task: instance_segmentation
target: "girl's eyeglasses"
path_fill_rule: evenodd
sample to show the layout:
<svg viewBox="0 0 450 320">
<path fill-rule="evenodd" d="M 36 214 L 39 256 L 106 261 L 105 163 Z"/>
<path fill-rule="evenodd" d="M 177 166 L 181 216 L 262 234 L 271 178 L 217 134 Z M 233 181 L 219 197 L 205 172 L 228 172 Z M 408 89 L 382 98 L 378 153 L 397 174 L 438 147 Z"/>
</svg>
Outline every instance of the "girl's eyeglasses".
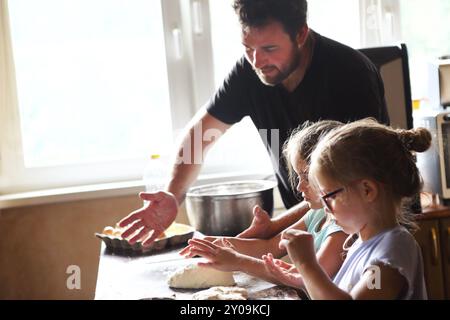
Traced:
<svg viewBox="0 0 450 320">
<path fill-rule="evenodd" d="M 334 191 L 328 193 L 322 196 L 321 197 L 321 201 L 324 206 L 324 207 L 328 208 L 328 210 L 332 211 L 331 205 L 328 203 L 328 199 L 331 198 L 335 199 L 334 198 L 336 195 L 345 190 L 346 189 L 342 187 Z"/>
</svg>

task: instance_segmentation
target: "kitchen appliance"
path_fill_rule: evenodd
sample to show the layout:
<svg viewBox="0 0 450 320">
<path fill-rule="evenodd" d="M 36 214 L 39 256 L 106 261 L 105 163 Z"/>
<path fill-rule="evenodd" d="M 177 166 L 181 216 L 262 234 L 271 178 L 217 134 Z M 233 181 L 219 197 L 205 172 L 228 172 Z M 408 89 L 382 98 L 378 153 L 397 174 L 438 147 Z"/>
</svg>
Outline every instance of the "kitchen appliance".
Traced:
<svg viewBox="0 0 450 320">
<path fill-rule="evenodd" d="M 250 226 L 253 216 L 253 209 L 256 204 L 272 215 L 274 205 L 273 196 L 273 190 L 277 185 L 276 181 L 268 180 L 250 180 L 248 181 L 239 181 L 211 184 L 191 188 L 187 194 L 186 199 L 186 204 L 187 214 L 190 224 L 197 230 L 206 235 L 217 236 L 235 236 Z"/>
<path fill-rule="evenodd" d="M 435 108 L 450 107 L 450 57 L 446 56 L 439 59 L 434 62 L 428 64 L 428 68 L 427 91 L 427 97 L 430 106 Z"/>
<path fill-rule="evenodd" d="M 440 111 L 435 113 L 421 114 L 416 115 L 414 120 L 417 127 L 426 127 L 432 134 L 433 139 L 431 148 L 424 153 L 417 153 L 417 164 L 424 180 L 424 191 L 439 195 L 445 205 L 450 205 L 450 112 L 444 112 Z"/>
</svg>

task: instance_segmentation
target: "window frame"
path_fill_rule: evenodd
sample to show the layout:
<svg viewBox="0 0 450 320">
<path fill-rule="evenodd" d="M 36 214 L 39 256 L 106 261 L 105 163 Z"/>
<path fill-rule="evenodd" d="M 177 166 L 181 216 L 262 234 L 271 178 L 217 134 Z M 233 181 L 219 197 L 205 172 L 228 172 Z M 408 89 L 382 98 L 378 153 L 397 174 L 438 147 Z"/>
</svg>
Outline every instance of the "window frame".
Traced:
<svg viewBox="0 0 450 320">
<path fill-rule="evenodd" d="M 21 125 L 14 67 L 14 59 L 11 38 L 8 4 L 8 0 L 0 0 L 0 6 L 2 13 L 0 17 L 0 31 L 3 39 L 0 43 L 0 75 L 2 82 L 0 108 L 2 115 L 0 122 L 0 131 L 2 138 L 0 142 L 0 194 L 7 194 L 28 191 L 123 181 L 140 180 L 146 161 L 146 157 L 124 160 L 113 160 L 104 162 L 33 168 L 25 168 L 21 131 Z M 199 76 L 193 74 L 191 66 L 192 62 L 192 48 L 189 44 L 188 36 L 190 32 L 188 22 L 190 13 L 184 6 L 186 2 L 182 0 L 172 1 L 160 0 L 163 18 L 166 58 L 169 86 L 170 108 L 174 135 L 182 129 L 195 113 L 196 107 L 193 84 Z M 177 55 L 176 48 L 176 41 L 181 41 L 182 55 Z M 174 29 L 179 29 L 179 39 L 174 38 Z M 197 37 L 199 42 L 207 40 L 207 31 L 204 37 Z M 165 153 L 166 159 L 171 156 Z"/>
</svg>

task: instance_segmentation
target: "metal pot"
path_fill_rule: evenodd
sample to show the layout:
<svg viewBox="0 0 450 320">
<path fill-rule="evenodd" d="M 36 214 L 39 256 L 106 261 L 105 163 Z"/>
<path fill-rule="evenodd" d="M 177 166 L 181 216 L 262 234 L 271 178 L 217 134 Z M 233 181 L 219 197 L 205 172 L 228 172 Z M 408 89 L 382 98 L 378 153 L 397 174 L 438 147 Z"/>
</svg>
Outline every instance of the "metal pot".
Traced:
<svg viewBox="0 0 450 320">
<path fill-rule="evenodd" d="M 264 180 L 252 180 L 248 181 L 240 181 L 212 184 L 191 188 L 187 194 L 186 199 L 186 206 L 188 218 L 192 227 L 206 235 L 217 236 L 235 236 L 250 226 L 253 216 L 253 209 L 256 204 L 265 210 L 272 216 L 274 204 L 273 197 L 273 190 L 277 185 L 276 181 Z"/>
</svg>

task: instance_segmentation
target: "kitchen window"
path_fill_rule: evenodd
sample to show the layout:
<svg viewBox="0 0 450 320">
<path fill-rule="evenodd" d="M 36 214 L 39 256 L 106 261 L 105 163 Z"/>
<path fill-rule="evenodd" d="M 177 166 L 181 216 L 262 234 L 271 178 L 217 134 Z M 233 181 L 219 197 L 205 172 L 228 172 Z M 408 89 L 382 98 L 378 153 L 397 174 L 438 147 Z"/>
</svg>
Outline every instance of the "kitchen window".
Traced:
<svg viewBox="0 0 450 320">
<path fill-rule="evenodd" d="M 177 1 L 117 0 L 19 0 L 9 1 L 1 0 L 2 52 L 3 77 L 8 86 L 3 88 L 8 99 L 2 102 L 2 109 L 11 116 L 3 118 L 1 149 L 1 166 L 0 193 L 4 193 L 55 187 L 135 179 L 140 179 L 147 157 L 152 153 L 166 153 L 169 146 L 173 145 L 174 132 L 190 119 L 194 112 L 188 69 L 188 56 L 182 52 L 181 23 L 181 9 Z"/>
<path fill-rule="evenodd" d="M 450 15 L 450 1 L 446 0 L 431 0 L 427 1 L 413 0 L 399 0 L 400 4 L 401 34 L 401 40 L 407 44 L 409 49 L 413 99 L 427 99 L 427 94 L 426 90 L 428 78 L 427 72 L 429 63 L 434 62 L 440 57 L 446 56 L 450 57 L 450 26 L 447 19 Z"/>
<path fill-rule="evenodd" d="M 128 4 L 123 1 L 112 0 L 78 0 L 74 1 L 46 0 L 34 1 L 18 0 L 9 2 L 12 45 L 14 58 L 25 168 L 47 167 L 110 161 L 115 159 L 138 158 L 147 150 L 158 149 L 158 144 L 166 145 L 171 142 L 172 136 L 168 80 L 164 46 L 164 35 L 160 3 L 156 1 L 135 0 Z M 160 139 L 143 139 L 157 135 Z"/>
<path fill-rule="evenodd" d="M 141 179 L 143 169 L 151 153 L 160 153 L 168 160 L 174 144 L 185 125 L 214 91 L 208 0 L 157 1 L 139 0 L 43 0 L 38 2 L 31 0 L 1 1 L 1 62 L 5 96 L 0 106 L 7 116 L 2 118 L 0 194 L 81 185 Z M 202 173 L 236 172 L 262 174 L 271 173 L 270 163 L 256 131 L 247 119 L 220 140 L 218 148 L 213 149 Z M 242 141 L 242 135 L 258 138 L 259 155 L 266 157 L 266 167 L 256 165 L 251 160 L 261 163 Z"/>
<path fill-rule="evenodd" d="M 243 54 L 239 26 L 230 1 L 186 0 L 40 0 L 0 0 L 0 135 L 0 194 L 39 189 L 140 179 L 149 154 L 156 152 L 168 155 L 182 129 L 195 113 L 209 99 L 237 59 Z M 321 34 L 356 48 L 406 42 L 413 58 L 423 53 L 434 55 L 449 52 L 447 39 L 450 31 L 444 19 L 450 12 L 448 0 L 433 0 L 427 3 L 417 0 L 400 0 L 309 0 L 309 25 Z M 241 171 L 271 173 L 270 160 L 256 130 L 248 118 L 228 132 L 209 153 L 203 173 Z"/>
</svg>

